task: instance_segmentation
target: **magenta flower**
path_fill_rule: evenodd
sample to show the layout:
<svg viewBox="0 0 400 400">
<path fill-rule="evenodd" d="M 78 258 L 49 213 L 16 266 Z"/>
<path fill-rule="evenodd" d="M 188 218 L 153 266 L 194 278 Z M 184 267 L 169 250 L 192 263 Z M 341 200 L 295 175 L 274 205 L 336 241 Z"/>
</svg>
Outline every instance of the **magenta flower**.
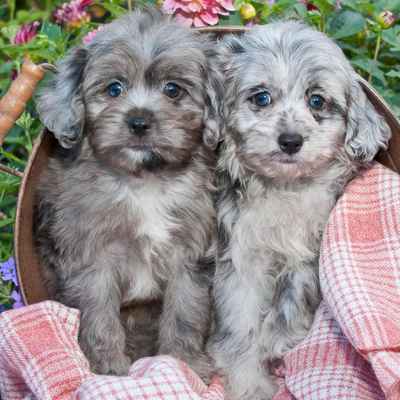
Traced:
<svg viewBox="0 0 400 400">
<path fill-rule="evenodd" d="M 200 27 L 208 25 L 215 25 L 218 23 L 220 15 L 229 15 L 229 11 L 234 11 L 235 9 L 231 0 L 165 0 L 162 7 L 163 11 L 168 14 L 174 14 L 176 19 L 183 24 L 187 26 L 191 26 Z"/>
<path fill-rule="evenodd" d="M 92 0 L 73 0 L 68 3 L 64 3 L 55 11 L 53 15 L 55 22 L 61 25 L 65 25 L 71 28 L 77 28 L 90 21 L 90 15 L 86 11 L 87 7 L 92 4 Z"/>
<path fill-rule="evenodd" d="M 12 42 L 16 45 L 19 45 L 27 43 L 33 39 L 35 37 L 40 26 L 40 22 L 36 21 L 29 24 L 26 24 L 22 25 L 16 34 Z"/>
</svg>

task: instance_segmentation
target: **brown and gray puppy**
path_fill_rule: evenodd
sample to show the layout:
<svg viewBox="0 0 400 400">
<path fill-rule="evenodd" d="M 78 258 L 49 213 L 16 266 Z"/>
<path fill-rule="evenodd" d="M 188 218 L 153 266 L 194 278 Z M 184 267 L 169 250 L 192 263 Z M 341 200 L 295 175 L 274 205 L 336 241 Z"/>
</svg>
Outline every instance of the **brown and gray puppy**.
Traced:
<svg viewBox="0 0 400 400">
<path fill-rule="evenodd" d="M 96 373 L 124 374 L 135 358 L 156 353 L 171 354 L 184 360 L 205 378 L 209 367 L 204 350 L 210 319 L 209 289 L 216 225 L 212 195 L 213 191 L 214 149 L 217 144 L 219 127 L 216 97 L 217 82 L 212 76 L 206 38 L 169 20 L 156 11 L 136 11 L 112 23 L 99 32 L 89 45 L 76 48 L 58 65 L 58 73 L 41 94 L 38 105 L 43 122 L 54 134 L 60 145 L 40 183 L 37 195 L 36 232 L 37 245 L 50 291 L 56 299 L 81 311 L 80 343 Z M 142 304 L 122 322 L 120 308 L 133 302 Z M 162 301 L 162 310 L 146 309 L 145 304 L 150 301 Z"/>
<path fill-rule="evenodd" d="M 226 37 L 221 44 L 221 68 L 226 78 L 224 103 L 225 135 L 218 167 L 220 190 L 218 204 L 219 243 L 214 292 L 216 307 L 215 331 L 210 340 L 209 351 L 216 361 L 216 366 L 225 375 L 229 399 L 270 400 L 276 390 L 273 378 L 267 371 L 289 350 L 302 340 L 308 332 L 320 300 L 318 276 L 318 260 L 321 237 L 329 214 L 344 186 L 360 169 L 373 159 L 379 149 L 387 146 L 391 131 L 367 99 L 357 80 L 356 74 L 338 46 L 323 34 L 297 22 L 278 22 L 256 28 L 240 37 Z"/>
</svg>

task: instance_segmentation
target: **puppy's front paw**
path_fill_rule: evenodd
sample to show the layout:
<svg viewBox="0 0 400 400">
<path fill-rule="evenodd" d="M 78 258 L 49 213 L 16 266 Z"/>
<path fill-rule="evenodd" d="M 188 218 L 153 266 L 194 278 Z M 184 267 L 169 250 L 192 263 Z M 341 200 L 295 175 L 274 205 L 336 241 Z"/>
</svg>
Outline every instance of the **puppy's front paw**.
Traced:
<svg viewBox="0 0 400 400">
<path fill-rule="evenodd" d="M 247 393 L 238 395 L 237 393 L 232 393 L 228 390 L 227 393 L 226 398 L 230 400 L 272 400 L 274 395 L 276 394 L 276 390 L 274 387 L 268 388 L 264 388 L 258 387 L 253 391 L 248 391 Z"/>
<path fill-rule="evenodd" d="M 111 375 L 124 376 L 128 375 L 128 372 L 131 365 L 131 361 L 129 357 L 124 354 L 113 352 L 109 352 L 107 353 L 103 353 L 102 359 L 94 360 L 90 363 L 95 373 L 105 375 Z"/>
<path fill-rule="evenodd" d="M 248 380 L 240 381 L 236 379 L 232 379 L 234 376 L 226 377 L 224 385 L 226 389 L 227 394 L 226 398 L 230 400 L 272 400 L 277 391 L 278 387 L 273 377 L 268 375 L 258 376 L 256 381 L 255 376 L 251 376 L 247 375 Z"/>
<path fill-rule="evenodd" d="M 277 387 L 275 384 L 269 383 L 264 383 L 262 386 L 258 387 L 254 395 L 250 397 L 249 398 L 249 399 L 256 400 L 272 400 L 277 391 Z"/>
</svg>

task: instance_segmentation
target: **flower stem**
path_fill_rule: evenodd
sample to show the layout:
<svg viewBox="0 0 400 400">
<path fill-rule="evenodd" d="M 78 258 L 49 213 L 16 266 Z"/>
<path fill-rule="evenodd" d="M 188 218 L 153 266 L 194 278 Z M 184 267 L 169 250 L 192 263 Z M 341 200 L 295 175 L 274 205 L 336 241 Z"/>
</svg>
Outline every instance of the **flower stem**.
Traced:
<svg viewBox="0 0 400 400">
<path fill-rule="evenodd" d="M 325 16 L 322 12 L 320 15 L 319 26 L 319 30 L 324 33 L 325 33 L 326 28 L 325 23 Z"/>
<path fill-rule="evenodd" d="M 45 8 L 48 13 L 50 14 L 51 12 L 52 4 L 51 0 L 46 0 L 45 4 Z"/>
<path fill-rule="evenodd" d="M 380 30 L 378 33 L 377 40 L 375 48 L 374 56 L 373 58 L 374 62 L 376 62 L 378 58 L 379 53 L 381 45 L 382 32 Z M 371 83 L 372 77 L 372 70 L 369 75 L 368 82 Z"/>
<path fill-rule="evenodd" d="M 16 0 L 9 0 L 8 3 L 9 13 L 10 15 L 9 20 L 12 21 L 14 19 L 15 15 L 16 4 Z"/>
</svg>

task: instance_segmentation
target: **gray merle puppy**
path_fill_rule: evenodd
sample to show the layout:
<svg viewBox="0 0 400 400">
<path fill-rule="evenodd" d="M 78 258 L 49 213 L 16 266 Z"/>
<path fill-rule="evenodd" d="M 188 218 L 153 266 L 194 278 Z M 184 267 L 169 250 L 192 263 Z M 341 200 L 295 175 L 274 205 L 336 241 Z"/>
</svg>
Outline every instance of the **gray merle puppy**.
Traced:
<svg viewBox="0 0 400 400">
<path fill-rule="evenodd" d="M 282 356 L 305 337 L 311 326 L 320 298 L 318 275 L 318 260 L 321 237 L 330 212 L 346 183 L 374 158 L 379 149 L 386 147 L 391 133 L 389 128 L 367 99 L 357 80 L 357 76 L 338 46 L 324 35 L 298 22 L 276 22 L 263 27 L 257 27 L 240 37 L 226 37 L 220 44 L 221 70 L 225 76 L 224 116 L 225 122 L 225 136 L 218 167 L 220 191 L 218 203 L 219 242 L 214 292 L 216 309 L 215 328 L 209 343 L 209 352 L 215 358 L 217 368 L 225 375 L 229 399 L 270 400 L 276 390 L 272 375 L 267 371 L 277 365 Z"/>
<path fill-rule="evenodd" d="M 81 311 L 80 343 L 95 372 L 109 374 L 125 374 L 133 359 L 154 353 L 171 354 L 189 363 L 201 376 L 206 377 L 209 366 L 204 349 L 210 321 L 210 282 L 216 226 L 216 217 L 212 199 L 215 161 L 214 150 L 218 141 L 219 128 L 216 92 L 219 83 L 213 78 L 206 38 L 169 20 L 157 11 L 147 10 L 127 15 L 99 31 L 91 43 L 74 49 L 58 66 L 58 72 L 42 93 L 38 102 L 41 118 L 58 140 L 59 146 L 40 182 L 37 194 L 35 236 L 49 290 L 54 298 Z M 122 318 L 120 309 L 133 303 L 139 305 Z M 157 300 L 163 309 L 154 310 L 152 304 Z"/>
</svg>

